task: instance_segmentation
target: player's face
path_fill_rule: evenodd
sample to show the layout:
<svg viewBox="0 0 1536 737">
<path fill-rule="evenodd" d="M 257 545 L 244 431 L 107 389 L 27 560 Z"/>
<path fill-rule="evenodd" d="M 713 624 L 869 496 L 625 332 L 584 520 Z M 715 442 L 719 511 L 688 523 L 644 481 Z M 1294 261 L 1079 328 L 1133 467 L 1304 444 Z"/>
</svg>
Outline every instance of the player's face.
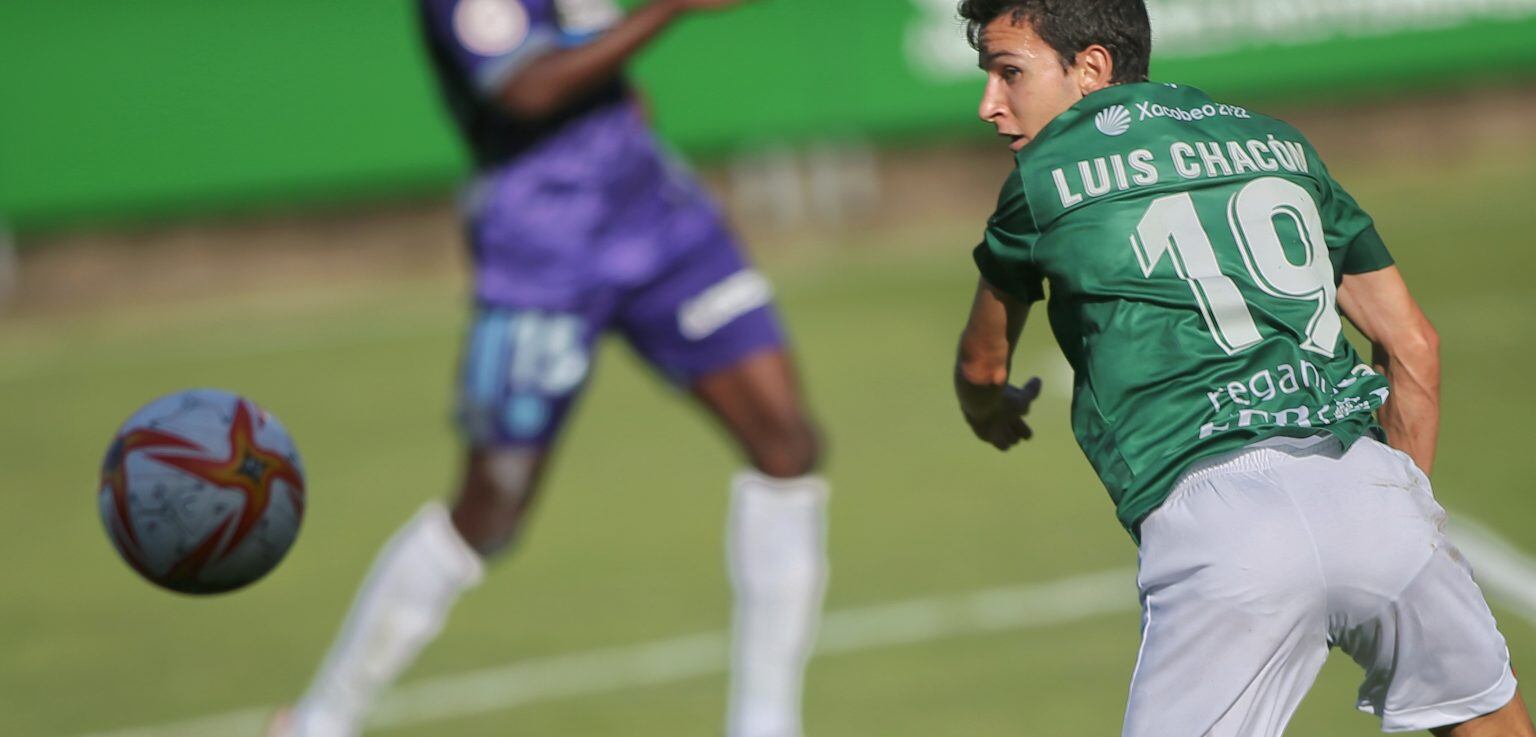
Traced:
<svg viewBox="0 0 1536 737">
<path fill-rule="evenodd" d="M 1046 124 L 1069 108 L 1084 96 L 1073 67 L 1064 68 L 1059 54 L 1035 33 L 1030 22 L 1013 23 L 1010 14 L 1006 13 L 984 28 L 981 39 L 980 66 L 987 74 L 987 82 L 979 111 L 981 119 L 994 125 L 999 135 L 1010 139 L 1010 150 L 1018 151 L 1030 142 Z"/>
</svg>

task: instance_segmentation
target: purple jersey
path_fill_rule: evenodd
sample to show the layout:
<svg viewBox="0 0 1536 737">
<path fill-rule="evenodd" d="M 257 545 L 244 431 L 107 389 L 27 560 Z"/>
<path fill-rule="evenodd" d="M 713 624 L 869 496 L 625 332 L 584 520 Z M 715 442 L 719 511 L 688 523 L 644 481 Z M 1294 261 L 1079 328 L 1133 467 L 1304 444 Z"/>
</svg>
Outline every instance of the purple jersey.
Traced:
<svg viewBox="0 0 1536 737">
<path fill-rule="evenodd" d="M 673 165 L 661 149 L 623 79 L 615 79 L 547 119 L 527 122 L 506 113 L 497 100 L 501 88 L 523 67 L 541 54 L 582 43 L 620 16 L 607 0 L 419 0 L 423 29 L 446 101 L 471 151 L 478 175 L 469 200 L 469 231 L 476 269 L 476 296 L 481 303 L 505 306 L 576 307 L 594 284 L 638 283 L 650 278 L 681 255 L 718 235 L 723 228 L 713 205 L 692 178 Z"/>
</svg>

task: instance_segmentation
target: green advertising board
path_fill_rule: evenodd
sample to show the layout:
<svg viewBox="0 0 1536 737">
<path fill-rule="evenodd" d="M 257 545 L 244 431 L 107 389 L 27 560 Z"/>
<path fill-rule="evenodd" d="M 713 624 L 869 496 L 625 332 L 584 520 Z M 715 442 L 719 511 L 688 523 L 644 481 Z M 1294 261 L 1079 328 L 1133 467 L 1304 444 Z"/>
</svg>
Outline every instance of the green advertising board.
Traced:
<svg viewBox="0 0 1536 737">
<path fill-rule="evenodd" d="M 262 3 L 217 3 L 170 0 L 105 1 L 8 0 L 0 4 L 0 212 L 22 231 L 320 201 L 396 196 L 445 189 L 463 173 L 463 159 L 441 112 L 415 35 L 413 3 L 406 0 L 268 0 Z M 768 144 L 852 138 L 899 142 L 988 133 L 972 114 L 981 79 L 954 15 L 954 0 L 760 0 L 733 11 L 682 22 L 635 66 L 664 135 L 683 150 L 706 157 Z M 1226 100 L 1249 105 L 1396 94 L 1473 79 L 1536 77 L 1536 0 L 1151 0 L 1156 38 L 1154 78 L 1199 86 Z"/>
</svg>

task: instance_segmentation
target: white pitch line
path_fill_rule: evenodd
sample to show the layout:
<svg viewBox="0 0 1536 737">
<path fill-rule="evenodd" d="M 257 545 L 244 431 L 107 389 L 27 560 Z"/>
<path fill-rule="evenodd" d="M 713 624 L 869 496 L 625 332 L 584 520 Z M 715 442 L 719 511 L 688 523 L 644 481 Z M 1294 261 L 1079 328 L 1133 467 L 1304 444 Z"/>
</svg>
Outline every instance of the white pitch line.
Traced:
<svg viewBox="0 0 1536 737">
<path fill-rule="evenodd" d="M 504 666 L 426 679 L 396 688 L 383 698 L 369 721 L 370 728 L 395 728 L 511 709 L 523 705 L 569 697 L 594 695 L 724 673 L 728 666 L 729 634 L 723 630 L 688 636 L 524 661 Z M 818 654 L 842 654 L 964 636 L 1056 625 L 1139 608 L 1132 569 L 1117 569 L 1050 582 L 984 590 L 954 596 L 930 597 L 829 612 L 823 618 L 817 645 Z M 79 737 L 251 737 L 259 734 L 273 707 L 257 707 L 162 725 L 88 734 Z"/>
<path fill-rule="evenodd" d="M 688 636 L 524 661 L 504 666 L 430 678 L 400 687 L 385 696 L 368 723 L 373 729 L 403 727 L 499 711 L 561 698 L 588 696 L 724 673 L 728 664 L 729 633 L 716 631 Z M 843 654 L 972 635 L 1057 625 L 1114 613 L 1134 611 L 1138 607 L 1133 570 L 1117 569 L 1044 583 L 983 590 L 955 596 L 921 598 L 830 612 L 824 618 L 816 651 L 822 655 Z M 1449 525 L 1451 537 L 1474 564 L 1477 579 L 1488 595 L 1536 626 L 1536 560 L 1478 523 L 1461 516 Z M 274 707 L 257 707 L 163 725 L 88 734 L 79 737 L 250 737 L 257 735 Z"/>
</svg>

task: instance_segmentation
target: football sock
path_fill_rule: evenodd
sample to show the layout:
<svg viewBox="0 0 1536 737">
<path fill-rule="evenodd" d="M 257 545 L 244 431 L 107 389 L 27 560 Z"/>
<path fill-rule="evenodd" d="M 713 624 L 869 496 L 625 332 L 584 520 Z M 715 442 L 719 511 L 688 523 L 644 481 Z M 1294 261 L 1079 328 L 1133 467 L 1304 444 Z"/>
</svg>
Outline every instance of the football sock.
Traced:
<svg viewBox="0 0 1536 737">
<path fill-rule="evenodd" d="M 355 600 L 340 633 L 308 692 L 293 710 L 293 737 L 351 737 L 359 732 L 370 704 L 441 630 L 448 612 L 462 592 L 480 582 L 484 563 L 459 535 L 442 504 L 432 503 L 424 507 L 381 551 Z"/>
<path fill-rule="evenodd" d="M 727 718 L 727 737 L 801 737 L 801 696 L 804 671 L 815 636 L 827 572 L 825 553 L 825 509 L 829 488 L 823 479 L 814 476 L 778 480 L 748 470 L 733 477 L 727 542 L 730 573 L 735 593 L 730 697 Z"/>
</svg>

